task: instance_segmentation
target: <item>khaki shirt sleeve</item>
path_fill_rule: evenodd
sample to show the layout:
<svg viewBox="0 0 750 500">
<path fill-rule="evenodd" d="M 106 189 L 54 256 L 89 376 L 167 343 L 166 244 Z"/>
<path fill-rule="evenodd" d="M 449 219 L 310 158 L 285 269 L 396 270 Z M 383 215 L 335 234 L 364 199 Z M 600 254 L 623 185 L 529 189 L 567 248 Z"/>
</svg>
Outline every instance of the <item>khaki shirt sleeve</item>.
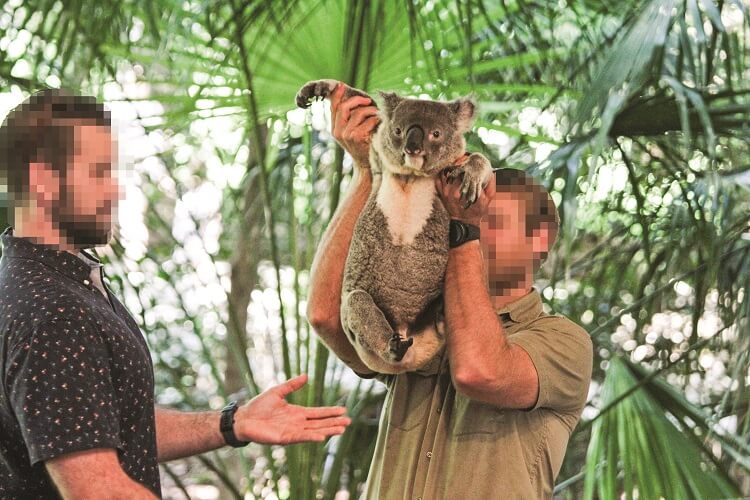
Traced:
<svg viewBox="0 0 750 500">
<path fill-rule="evenodd" d="M 509 336 L 508 342 L 519 346 L 527 352 L 536 368 L 539 384 L 539 394 L 536 404 L 530 409 L 547 408 L 562 413 L 579 415 L 586 403 L 591 378 L 593 359 L 593 350 L 591 338 L 585 330 L 566 318 L 558 316 L 547 316 L 536 321 L 527 329 L 522 330 Z"/>
</svg>

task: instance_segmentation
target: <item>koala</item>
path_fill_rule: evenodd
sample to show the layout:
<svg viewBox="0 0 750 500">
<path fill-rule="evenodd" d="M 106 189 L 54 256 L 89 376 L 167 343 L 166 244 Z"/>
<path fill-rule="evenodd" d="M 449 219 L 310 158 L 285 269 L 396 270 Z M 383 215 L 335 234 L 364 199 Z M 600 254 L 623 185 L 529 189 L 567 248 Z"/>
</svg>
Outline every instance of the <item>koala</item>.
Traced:
<svg viewBox="0 0 750 500">
<path fill-rule="evenodd" d="M 462 199 L 466 207 L 475 202 L 493 173 L 489 160 L 481 154 L 465 152 L 466 143 L 463 134 L 469 130 L 475 114 L 475 104 L 468 98 L 447 102 L 412 99 L 381 92 L 382 103 L 379 109 L 380 123 L 373 135 L 369 154 L 373 181 L 371 193 L 356 223 L 345 267 L 342 291 L 341 316 L 343 330 L 365 364 L 374 371 L 385 374 L 396 374 L 423 369 L 445 344 L 444 327 L 441 317 L 443 284 L 449 249 L 448 235 L 450 218 L 436 190 L 435 179 L 446 168 L 462 161 L 461 165 L 449 171 L 448 177 L 461 179 Z M 308 107 L 313 99 L 329 97 L 340 83 L 334 80 L 318 80 L 303 85 L 295 99 L 299 107 Z M 344 97 L 368 94 L 347 86 Z"/>
</svg>

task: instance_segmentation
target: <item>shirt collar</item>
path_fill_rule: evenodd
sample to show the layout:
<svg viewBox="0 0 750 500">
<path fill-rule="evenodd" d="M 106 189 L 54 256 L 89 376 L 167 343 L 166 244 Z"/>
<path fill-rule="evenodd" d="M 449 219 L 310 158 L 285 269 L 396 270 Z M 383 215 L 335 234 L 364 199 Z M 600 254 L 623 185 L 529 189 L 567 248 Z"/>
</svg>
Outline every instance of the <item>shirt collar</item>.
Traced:
<svg viewBox="0 0 750 500">
<path fill-rule="evenodd" d="M 95 256 L 88 252 L 84 250 L 80 250 L 77 256 L 79 258 L 85 263 L 93 270 L 98 269 L 96 268 L 102 267 L 101 261 Z"/>
<path fill-rule="evenodd" d="M 496 313 L 504 319 L 507 318 L 516 323 L 523 323 L 528 322 L 538 317 L 542 311 L 542 305 L 541 298 L 535 287 L 532 287 L 530 292 L 508 304 L 496 310 Z"/>
<path fill-rule="evenodd" d="M 69 252 L 58 250 L 48 245 L 38 244 L 26 238 L 17 237 L 13 236 L 13 227 L 8 227 L 0 236 L 3 248 L 3 257 L 26 259 L 37 261 L 69 277 L 78 281 L 88 280 L 91 272 L 91 267 L 79 257 Z M 90 254 L 86 253 L 86 257 L 97 262 L 99 261 Z"/>
</svg>

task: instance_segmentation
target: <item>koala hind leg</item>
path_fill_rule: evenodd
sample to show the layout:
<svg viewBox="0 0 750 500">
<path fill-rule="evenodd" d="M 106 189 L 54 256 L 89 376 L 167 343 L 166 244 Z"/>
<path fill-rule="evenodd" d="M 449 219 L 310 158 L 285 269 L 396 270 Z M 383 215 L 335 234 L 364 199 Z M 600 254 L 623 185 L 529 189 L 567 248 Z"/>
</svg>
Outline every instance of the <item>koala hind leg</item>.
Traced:
<svg viewBox="0 0 750 500">
<path fill-rule="evenodd" d="M 413 341 L 395 332 L 369 294 L 362 290 L 354 290 L 345 295 L 342 310 L 342 322 L 345 330 L 356 348 L 361 346 L 369 354 L 373 354 L 387 362 L 398 362 L 402 360 Z"/>
<path fill-rule="evenodd" d="M 329 98 L 339 84 L 345 86 L 344 99 L 354 96 L 362 96 L 369 97 L 366 93 L 333 79 L 323 79 L 308 82 L 300 88 L 296 96 L 296 103 L 299 108 L 308 108 L 314 99 L 322 99 Z"/>
<path fill-rule="evenodd" d="M 411 358 L 401 366 L 403 371 L 410 371 L 417 370 L 428 364 L 436 355 L 445 344 L 445 328 L 444 321 L 442 318 L 423 326 L 410 330 L 410 339 L 415 338 L 419 348 Z"/>
</svg>

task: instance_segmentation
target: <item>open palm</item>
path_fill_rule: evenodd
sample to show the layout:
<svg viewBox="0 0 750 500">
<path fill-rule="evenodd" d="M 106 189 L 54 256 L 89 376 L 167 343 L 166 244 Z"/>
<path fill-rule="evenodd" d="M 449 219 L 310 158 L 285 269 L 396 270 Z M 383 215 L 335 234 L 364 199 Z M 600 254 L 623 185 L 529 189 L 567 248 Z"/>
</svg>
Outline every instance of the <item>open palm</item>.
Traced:
<svg viewBox="0 0 750 500">
<path fill-rule="evenodd" d="M 284 398 L 304 386 L 307 381 L 307 375 L 303 374 L 265 391 L 248 402 L 236 411 L 234 428 L 238 439 L 263 444 L 276 444 L 283 445 L 311 441 L 322 441 L 329 436 L 342 434 L 351 421 L 345 414 L 346 407 L 305 407 L 288 403 Z"/>
</svg>

